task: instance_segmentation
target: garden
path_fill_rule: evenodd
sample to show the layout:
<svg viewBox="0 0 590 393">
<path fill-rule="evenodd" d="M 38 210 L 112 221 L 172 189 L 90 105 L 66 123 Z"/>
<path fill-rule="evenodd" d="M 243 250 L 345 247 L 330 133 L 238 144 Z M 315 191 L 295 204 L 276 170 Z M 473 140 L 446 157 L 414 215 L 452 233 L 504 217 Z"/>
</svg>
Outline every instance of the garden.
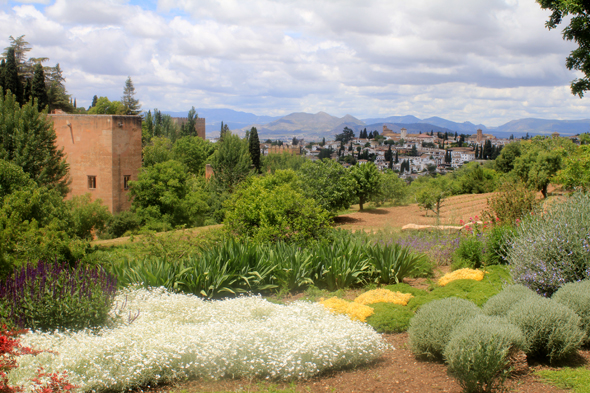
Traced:
<svg viewBox="0 0 590 393">
<path fill-rule="evenodd" d="M 441 391 L 489 392 L 505 390 L 547 392 L 568 388 L 581 393 L 589 387 L 590 299 L 590 195 L 578 192 L 553 199 L 524 213 L 506 208 L 505 201 L 521 191 L 498 193 L 483 216 L 470 218 L 459 232 L 352 232 L 330 228 L 322 241 L 291 242 L 285 241 L 267 242 L 231 236 L 219 228 L 183 242 L 171 236 L 146 238 L 133 245 L 95 252 L 92 260 L 74 264 L 39 261 L 16 268 L 0 288 L 0 310 L 4 327 L 0 339 L 0 391 L 15 392 L 22 388 L 32 392 L 85 391 L 169 390 L 173 392 L 228 391 L 292 392 L 301 391 Z M 502 206 L 502 215 L 493 209 Z"/>
</svg>

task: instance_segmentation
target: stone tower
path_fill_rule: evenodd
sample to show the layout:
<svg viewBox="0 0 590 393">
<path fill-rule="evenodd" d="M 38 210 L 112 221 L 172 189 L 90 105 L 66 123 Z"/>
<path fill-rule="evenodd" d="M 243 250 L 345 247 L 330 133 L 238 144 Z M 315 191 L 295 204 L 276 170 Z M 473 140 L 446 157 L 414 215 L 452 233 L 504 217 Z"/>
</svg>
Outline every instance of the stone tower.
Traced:
<svg viewBox="0 0 590 393">
<path fill-rule="evenodd" d="M 400 133 L 401 133 L 400 138 L 405 140 L 407 137 L 407 129 L 405 128 L 401 128 Z"/>
</svg>

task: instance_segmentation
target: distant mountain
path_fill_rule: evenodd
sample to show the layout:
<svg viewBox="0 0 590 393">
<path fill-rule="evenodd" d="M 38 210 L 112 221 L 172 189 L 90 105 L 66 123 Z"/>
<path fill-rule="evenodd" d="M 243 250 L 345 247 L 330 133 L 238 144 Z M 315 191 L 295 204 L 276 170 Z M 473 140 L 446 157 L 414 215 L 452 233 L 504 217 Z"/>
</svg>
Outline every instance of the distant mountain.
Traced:
<svg viewBox="0 0 590 393">
<path fill-rule="evenodd" d="M 578 120 L 552 120 L 529 118 L 514 120 L 495 128 L 490 128 L 489 132 L 493 134 L 505 137 L 506 135 L 513 134 L 518 137 L 526 134 L 535 135 L 539 134 L 544 135 L 548 135 L 557 132 L 563 136 L 570 136 L 583 133 L 590 132 L 590 119 Z"/>
<path fill-rule="evenodd" d="M 435 126 L 435 125 L 423 123 L 395 123 L 386 122 L 382 123 L 377 123 L 365 125 L 343 124 L 340 125 L 331 131 L 329 135 L 332 136 L 342 133 L 345 126 L 353 130 L 357 136 L 361 130 L 367 129 L 368 132 L 377 131 L 381 134 L 383 130 L 383 125 L 385 125 L 395 133 L 400 133 L 401 128 L 406 128 L 409 134 L 429 133 L 431 130 L 435 133 L 439 132 L 444 133 L 446 132 L 454 134 L 455 131 L 447 128 Z"/>
<path fill-rule="evenodd" d="M 357 119 L 350 115 L 340 118 L 332 116 L 324 112 L 320 112 L 313 114 L 299 112 L 291 114 L 264 125 L 256 124 L 261 139 L 269 139 L 298 137 L 302 137 L 309 140 L 314 139 L 319 139 L 332 135 L 332 131 L 341 125 L 359 126 L 364 124 L 361 120 Z M 250 126 L 241 129 L 244 133 Z"/>
<path fill-rule="evenodd" d="M 362 119 L 367 124 L 387 123 L 398 124 L 415 124 L 422 123 L 437 126 L 455 132 L 466 134 L 472 134 L 476 133 L 477 129 L 482 129 L 485 133 L 487 129 L 484 125 L 476 125 L 470 122 L 459 123 L 451 121 L 438 117 L 432 117 L 425 119 L 420 119 L 414 116 L 408 115 L 410 116 L 392 116 L 385 118 L 378 118 Z"/>
<path fill-rule="evenodd" d="M 215 109 L 199 108 L 195 110 L 200 118 L 204 117 L 206 122 L 206 133 L 208 136 L 213 135 L 219 135 L 220 127 L 222 121 L 230 127 L 230 129 L 240 129 L 248 126 L 252 124 L 266 124 L 281 118 L 281 116 L 274 117 L 270 116 L 260 116 L 250 113 L 232 110 L 230 109 Z M 185 112 L 178 112 L 164 111 L 162 112 L 173 117 L 187 117 L 188 110 Z"/>
</svg>

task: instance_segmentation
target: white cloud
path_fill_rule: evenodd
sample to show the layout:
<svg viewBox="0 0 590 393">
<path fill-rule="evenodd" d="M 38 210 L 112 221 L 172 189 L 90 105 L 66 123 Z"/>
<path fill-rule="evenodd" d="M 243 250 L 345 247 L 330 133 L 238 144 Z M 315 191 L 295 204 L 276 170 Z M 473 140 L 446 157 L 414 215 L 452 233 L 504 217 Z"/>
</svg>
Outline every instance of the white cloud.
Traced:
<svg viewBox="0 0 590 393">
<path fill-rule="evenodd" d="M 577 75 L 564 67 L 565 58 L 575 46 L 562 40 L 560 32 L 546 30 L 544 23 L 549 14 L 531 0 L 370 0 L 364 1 L 296 0 L 159 0 L 156 10 L 132 4 L 127 0 L 56 0 L 44 7 L 28 4 L 0 8 L 0 48 L 8 44 L 8 36 L 24 35 L 34 48 L 30 56 L 48 56 L 52 63 L 59 62 L 64 70 L 69 91 L 85 106 L 94 94 L 119 99 L 127 75 L 131 76 L 145 108 L 157 107 L 164 110 L 186 110 L 190 107 L 230 107 L 262 114 L 286 114 L 292 111 L 328 112 L 339 116 L 349 113 L 359 117 L 379 115 L 414 114 L 420 117 L 440 116 L 457 121 L 470 121 L 496 125 L 520 117 L 586 117 L 590 104 L 569 95 L 569 82 Z"/>
</svg>

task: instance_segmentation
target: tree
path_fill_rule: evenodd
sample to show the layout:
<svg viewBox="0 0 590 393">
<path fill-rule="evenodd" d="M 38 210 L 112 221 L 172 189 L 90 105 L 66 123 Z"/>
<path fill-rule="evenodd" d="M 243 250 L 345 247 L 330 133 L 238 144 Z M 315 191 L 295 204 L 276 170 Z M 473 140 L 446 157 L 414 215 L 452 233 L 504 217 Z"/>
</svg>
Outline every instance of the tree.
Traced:
<svg viewBox="0 0 590 393">
<path fill-rule="evenodd" d="M 40 111 L 46 108 L 49 102 L 46 89 L 44 72 L 41 64 L 35 64 L 34 76 L 32 82 L 32 98 L 36 100 L 37 107 Z"/>
<path fill-rule="evenodd" d="M 318 153 L 318 158 L 321 159 L 329 159 L 333 153 L 333 149 L 331 148 L 327 149 L 321 149 L 319 155 Z"/>
<path fill-rule="evenodd" d="M 571 82 L 571 93 L 582 98 L 585 92 L 590 89 L 590 7 L 587 1 L 583 0 L 537 0 L 543 9 L 547 9 L 553 11 L 545 26 L 550 30 L 556 28 L 563 20 L 567 16 L 571 16 L 569 25 L 564 28 L 563 33 L 563 39 L 570 41 L 574 41 L 579 47 L 574 49 L 566 59 L 566 67 L 570 70 L 577 70 L 582 72 L 584 76 Z"/>
<path fill-rule="evenodd" d="M 22 105 L 23 103 L 23 97 L 22 84 L 18 75 L 17 61 L 15 57 L 14 48 L 10 47 L 7 50 L 6 59 L 6 63 L 4 69 L 4 86 L 7 92 L 9 91 L 16 96 L 17 102 Z"/>
<path fill-rule="evenodd" d="M 384 155 L 385 161 L 393 161 L 393 153 L 391 147 L 391 145 L 389 145 L 389 147 L 385 154 Z"/>
<path fill-rule="evenodd" d="M 96 95 L 94 95 L 92 101 L 91 105 L 89 109 L 96 106 L 98 101 L 98 96 Z"/>
<path fill-rule="evenodd" d="M 575 153 L 566 157 L 563 164 L 563 168 L 557 173 L 556 180 L 566 188 L 570 190 L 579 188 L 585 191 L 590 190 L 590 145 L 583 145 L 577 148 Z"/>
<path fill-rule="evenodd" d="M 211 160 L 211 165 L 214 172 L 214 180 L 222 189 L 232 193 L 236 186 L 247 177 L 251 172 L 252 162 L 247 141 L 243 140 L 238 136 L 233 134 L 229 131 L 224 133 L 223 139 L 218 142 L 217 148 Z"/>
<path fill-rule="evenodd" d="M 97 102 L 97 104 L 88 111 L 88 114 L 98 114 L 121 115 L 125 115 L 127 112 L 127 110 L 123 104 L 119 101 L 111 101 L 106 97 L 100 97 Z"/>
<path fill-rule="evenodd" d="M 301 187 L 305 195 L 317 201 L 320 206 L 329 212 L 334 215 L 339 211 L 347 209 L 350 205 L 355 195 L 355 183 L 352 179 L 349 172 L 340 164 L 333 160 L 325 159 L 314 162 L 308 160 L 298 171 L 298 175 L 301 180 Z"/>
<path fill-rule="evenodd" d="M 436 215 L 437 224 L 439 223 L 440 217 L 440 211 L 443 205 L 444 200 L 452 193 L 449 181 L 445 175 L 431 180 L 428 184 L 422 187 L 416 194 L 416 199 L 420 207 L 421 207 L 427 211 L 433 211 Z"/>
<path fill-rule="evenodd" d="M 10 93 L 4 94 L 0 90 L 0 143 L 0 158 L 18 165 L 39 185 L 58 190 L 64 197 L 68 190 L 68 165 L 65 160 L 63 149 L 58 149 L 56 143 L 57 138 L 51 122 L 46 116 L 30 103 L 20 106 L 16 100 L 16 96 Z"/>
<path fill-rule="evenodd" d="M 373 196 L 379 192 L 380 188 L 380 173 L 375 164 L 371 162 L 368 162 L 361 165 L 358 164 L 350 168 L 350 174 L 355 183 L 355 194 L 359 201 L 359 205 L 360 211 L 363 211 L 364 203 L 370 199 Z"/>
<path fill-rule="evenodd" d="M 345 144 L 352 140 L 355 136 L 354 131 L 347 127 L 344 127 L 343 131 L 341 134 L 337 134 L 335 138 L 335 141 L 341 141 Z"/>
<path fill-rule="evenodd" d="M 56 66 L 50 69 L 46 73 L 46 84 L 50 85 L 47 91 L 49 102 L 49 111 L 56 109 L 60 109 L 66 112 L 73 112 L 73 107 L 70 101 L 70 96 L 67 92 L 65 86 L 65 79 L 62 74 L 62 71 L 58 62 Z"/>
<path fill-rule="evenodd" d="M 418 156 L 418 151 L 416 146 L 415 143 L 412 147 L 410 154 L 412 156 Z"/>
<path fill-rule="evenodd" d="M 123 94 L 121 101 L 125 109 L 125 115 L 138 115 L 141 111 L 141 106 L 138 99 L 135 98 L 135 89 L 132 81 L 130 77 L 128 77 L 125 83 Z"/>
<path fill-rule="evenodd" d="M 256 127 L 252 127 L 250 132 L 249 139 L 249 151 L 251 160 L 255 170 L 258 173 L 260 173 L 261 165 L 261 161 L 260 156 L 261 158 L 260 142 L 257 131 Z"/>
</svg>

